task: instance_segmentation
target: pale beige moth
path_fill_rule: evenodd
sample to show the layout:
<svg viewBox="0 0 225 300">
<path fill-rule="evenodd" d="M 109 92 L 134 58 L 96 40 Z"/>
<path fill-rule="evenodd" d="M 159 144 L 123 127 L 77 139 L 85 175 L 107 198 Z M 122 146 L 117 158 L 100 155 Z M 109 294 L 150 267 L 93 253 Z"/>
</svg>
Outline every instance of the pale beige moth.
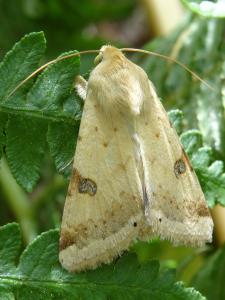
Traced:
<svg viewBox="0 0 225 300">
<path fill-rule="evenodd" d="M 91 73 L 88 82 L 80 77 L 77 83 L 78 93 L 85 99 L 82 117 L 73 165 L 72 174 L 65 205 L 61 229 L 59 258 L 63 267 L 70 271 L 78 271 L 94 268 L 103 263 L 109 263 L 116 257 L 122 254 L 135 240 L 148 240 L 154 236 L 159 236 L 163 239 L 167 239 L 176 245 L 201 246 L 212 239 L 213 223 L 202 191 L 196 175 L 182 146 L 175 130 L 171 124 L 150 80 L 144 70 L 126 58 L 120 50 L 111 46 L 103 46 L 97 58 L 98 64 Z"/>
</svg>

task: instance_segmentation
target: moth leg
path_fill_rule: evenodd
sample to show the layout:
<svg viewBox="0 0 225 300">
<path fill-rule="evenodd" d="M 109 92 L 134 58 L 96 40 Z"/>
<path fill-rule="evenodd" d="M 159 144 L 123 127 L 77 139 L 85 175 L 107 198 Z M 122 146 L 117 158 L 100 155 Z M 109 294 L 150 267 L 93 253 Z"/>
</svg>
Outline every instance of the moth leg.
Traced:
<svg viewBox="0 0 225 300">
<path fill-rule="evenodd" d="M 82 76 L 78 75 L 77 77 L 76 75 L 75 81 L 75 85 L 74 83 L 75 89 L 80 98 L 84 101 L 85 101 L 87 93 L 87 89 L 88 83 Z"/>
</svg>

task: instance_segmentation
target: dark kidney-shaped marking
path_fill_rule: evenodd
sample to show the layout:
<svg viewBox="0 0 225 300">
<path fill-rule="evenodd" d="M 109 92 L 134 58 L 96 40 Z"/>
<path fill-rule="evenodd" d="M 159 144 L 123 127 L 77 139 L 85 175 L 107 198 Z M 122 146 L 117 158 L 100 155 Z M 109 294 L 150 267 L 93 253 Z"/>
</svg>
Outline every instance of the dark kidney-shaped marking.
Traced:
<svg viewBox="0 0 225 300">
<path fill-rule="evenodd" d="M 184 174 L 186 171 L 186 167 L 185 163 L 183 159 L 180 159 L 176 161 L 174 165 L 174 172 L 177 178 L 179 178 L 179 175 Z"/>
<path fill-rule="evenodd" d="M 92 180 L 88 178 L 81 178 L 80 176 L 78 183 L 78 189 L 79 193 L 86 193 L 90 195 L 90 196 L 94 196 L 95 195 L 97 191 L 97 187 L 96 183 Z"/>
</svg>

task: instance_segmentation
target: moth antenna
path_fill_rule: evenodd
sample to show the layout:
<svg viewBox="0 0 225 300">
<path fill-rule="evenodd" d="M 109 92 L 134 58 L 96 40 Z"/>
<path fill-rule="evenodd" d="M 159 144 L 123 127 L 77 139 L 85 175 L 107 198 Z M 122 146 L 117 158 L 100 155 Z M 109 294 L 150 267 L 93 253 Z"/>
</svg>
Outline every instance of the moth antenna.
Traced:
<svg viewBox="0 0 225 300">
<path fill-rule="evenodd" d="M 137 52 L 158 57 L 175 63 L 182 67 L 183 68 L 188 72 L 195 78 L 201 82 L 205 85 L 210 89 L 214 91 L 216 90 L 188 67 L 184 64 L 177 60 L 169 56 L 164 55 L 159 53 L 141 49 L 131 48 L 121 48 L 120 50 L 123 52 Z M 50 65 L 56 62 L 73 57 L 85 54 L 95 53 L 99 53 L 99 50 L 86 50 L 78 52 L 59 57 L 55 59 L 48 62 L 37 69 L 22 81 L 12 90 L 6 98 L 6 100 L 11 96 L 24 84 L 29 80 L 46 68 Z"/>
<path fill-rule="evenodd" d="M 123 52 L 136 52 L 143 53 L 149 55 L 155 56 L 172 62 L 175 63 L 183 68 L 188 72 L 195 78 L 198 80 L 210 89 L 214 91 L 215 91 L 215 89 L 205 81 L 188 67 L 186 65 L 179 61 L 169 56 L 164 55 L 159 53 L 146 50 L 141 49 L 129 48 L 121 48 L 120 50 Z"/>
<path fill-rule="evenodd" d="M 50 65 L 56 62 L 67 59 L 73 57 L 78 56 L 83 54 L 98 53 L 99 53 L 99 50 L 86 50 L 82 51 L 74 53 L 59 57 L 55 59 L 48 62 L 37 69 L 22 81 L 12 90 L 6 98 L 6 100 L 13 94 L 24 84 L 29 80 L 46 68 Z"/>
</svg>

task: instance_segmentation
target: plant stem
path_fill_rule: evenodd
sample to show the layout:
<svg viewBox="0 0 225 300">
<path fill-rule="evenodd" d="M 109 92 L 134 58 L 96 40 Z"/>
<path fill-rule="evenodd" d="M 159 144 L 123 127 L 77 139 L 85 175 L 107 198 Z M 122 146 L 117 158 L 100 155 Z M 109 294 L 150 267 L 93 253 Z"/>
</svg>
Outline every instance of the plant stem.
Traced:
<svg viewBox="0 0 225 300">
<path fill-rule="evenodd" d="M 22 234 L 25 242 L 27 244 L 32 241 L 37 234 L 36 225 L 34 220 L 30 202 L 26 194 L 19 186 L 13 177 L 8 166 L 5 158 L 3 157 L 1 161 L 0 170 L 0 185 L 5 198 L 14 214 L 21 227 Z"/>
</svg>

